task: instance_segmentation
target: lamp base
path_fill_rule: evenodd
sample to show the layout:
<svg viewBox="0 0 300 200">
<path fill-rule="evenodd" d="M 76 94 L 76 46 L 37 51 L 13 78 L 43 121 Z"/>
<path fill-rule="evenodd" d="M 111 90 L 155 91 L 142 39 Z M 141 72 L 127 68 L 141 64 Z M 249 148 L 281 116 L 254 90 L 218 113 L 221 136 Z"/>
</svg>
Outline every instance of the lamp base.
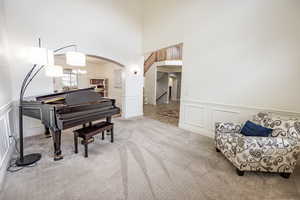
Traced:
<svg viewBox="0 0 300 200">
<path fill-rule="evenodd" d="M 22 161 L 19 157 L 15 164 L 18 166 L 26 166 L 31 165 L 35 163 L 41 159 L 41 154 L 37 153 L 33 154 L 25 155 Z"/>
</svg>

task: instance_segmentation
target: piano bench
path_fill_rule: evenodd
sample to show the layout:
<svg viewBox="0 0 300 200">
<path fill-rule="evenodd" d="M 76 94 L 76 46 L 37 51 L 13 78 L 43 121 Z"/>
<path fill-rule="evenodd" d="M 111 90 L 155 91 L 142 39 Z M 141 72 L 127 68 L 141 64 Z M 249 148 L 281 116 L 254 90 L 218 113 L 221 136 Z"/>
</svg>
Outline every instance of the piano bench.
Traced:
<svg viewBox="0 0 300 200">
<path fill-rule="evenodd" d="M 108 122 L 104 121 L 106 122 L 102 122 L 86 127 L 84 127 L 80 129 L 74 131 L 74 139 L 75 153 L 78 153 L 78 137 L 82 138 L 81 144 L 84 145 L 85 149 L 85 157 L 88 157 L 88 144 L 92 143 L 94 140 L 94 136 L 98 134 L 102 133 L 102 140 L 106 139 L 105 138 L 105 131 L 110 131 L 111 139 L 111 143 L 115 142 L 114 141 L 113 123 Z"/>
</svg>

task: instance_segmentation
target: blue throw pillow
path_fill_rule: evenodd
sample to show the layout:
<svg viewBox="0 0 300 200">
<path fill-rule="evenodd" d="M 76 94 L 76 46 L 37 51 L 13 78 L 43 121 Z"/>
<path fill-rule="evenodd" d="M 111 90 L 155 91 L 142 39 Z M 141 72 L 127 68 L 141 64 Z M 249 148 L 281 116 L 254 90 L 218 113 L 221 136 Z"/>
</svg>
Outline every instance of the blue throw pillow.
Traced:
<svg viewBox="0 0 300 200">
<path fill-rule="evenodd" d="M 256 124 L 250 121 L 247 121 L 243 127 L 241 131 L 241 135 L 242 134 L 246 136 L 252 136 L 263 137 L 267 137 L 271 134 L 273 130 L 269 128 L 266 128 L 262 126 Z"/>
</svg>

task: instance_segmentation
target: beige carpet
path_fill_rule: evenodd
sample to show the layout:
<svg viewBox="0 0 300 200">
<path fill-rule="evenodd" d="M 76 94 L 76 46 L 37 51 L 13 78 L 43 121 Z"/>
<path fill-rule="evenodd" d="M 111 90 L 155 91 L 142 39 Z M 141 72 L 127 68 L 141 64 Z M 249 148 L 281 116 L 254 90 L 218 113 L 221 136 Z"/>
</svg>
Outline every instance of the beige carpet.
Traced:
<svg viewBox="0 0 300 200">
<path fill-rule="evenodd" d="M 116 139 L 114 144 L 109 144 L 108 139 L 104 142 L 98 141 L 94 144 L 90 145 L 89 158 L 83 158 L 83 149 L 80 145 L 80 151 L 77 155 L 73 153 L 73 136 L 70 131 L 63 134 L 62 144 L 64 156 L 64 160 L 57 162 L 52 161 L 52 141 L 41 136 L 26 140 L 26 152 L 42 152 L 43 158 L 36 167 L 25 169 L 16 173 L 9 173 L 3 190 L 0 196 L 0 200 L 139 200 L 216 200 L 254 200 L 258 199 L 275 200 L 300 199 L 300 164 L 290 179 L 284 179 L 276 174 L 254 173 L 247 173 L 242 178 L 236 175 L 234 167 L 219 153 L 215 152 L 213 139 L 181 130 L 176 127 L 146 118 L 142 118 L 138 120 L 114 120 L 116 125 L 115 131 Z"/>
</svg>

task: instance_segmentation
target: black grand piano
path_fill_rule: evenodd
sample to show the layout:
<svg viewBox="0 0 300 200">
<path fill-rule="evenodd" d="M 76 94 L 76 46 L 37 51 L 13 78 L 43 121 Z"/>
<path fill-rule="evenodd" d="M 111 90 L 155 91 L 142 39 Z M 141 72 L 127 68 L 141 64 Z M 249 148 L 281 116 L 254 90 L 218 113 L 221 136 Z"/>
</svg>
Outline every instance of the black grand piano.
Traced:
<svg viewBox="0 0 300 200">
<path fill-rule="evenodd" d="M 105 119 L 110 123 L 112 116 L 120 113 L 120 109 L 115 106 L 115 99 L 103 98 L 100 94 L 95 92 L 93 88 L 87 88 L 67 92 L 57 93 L 30 98 L 23 101 L 23 114 L 30 117 L 41 120 L 46 130 L 45 134 L 49 136 L 51 132 L 54 145 L 54 160 L 56 161 L 63 158 L 61 148 L 61 134 L 63 130 L 80 125 L 90 124 L 94 121 Z"/>
</svg>

